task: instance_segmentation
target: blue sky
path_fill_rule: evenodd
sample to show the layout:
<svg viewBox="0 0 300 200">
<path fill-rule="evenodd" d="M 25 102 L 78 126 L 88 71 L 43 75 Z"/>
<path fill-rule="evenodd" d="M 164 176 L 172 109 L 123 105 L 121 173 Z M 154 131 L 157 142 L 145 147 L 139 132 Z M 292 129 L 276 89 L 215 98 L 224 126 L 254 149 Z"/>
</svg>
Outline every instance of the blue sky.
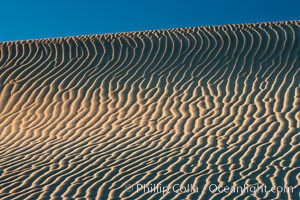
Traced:
<svg viewBox="0 0 300 200">
<path fill-rule="evenodd" d="M 198 26 L 244 23 L 271 21 L 294 20 L 300 19 L 300 0 L 254 0 L 250 1 L 238 0 L 209 0 L 211 1 L 191 0 L 174 1 L 152 0 L 115 1 L 89 0 L 84 1 L 74 0 L 32 0 L 22 1 L 10 0 L 0 4 L 1 9 L 0 14 L 1 22 L 0 41 L 4 41 L 47 38 L 82 35 L 121 32 L 144 30 L 189 27 Z"/>
</svg>

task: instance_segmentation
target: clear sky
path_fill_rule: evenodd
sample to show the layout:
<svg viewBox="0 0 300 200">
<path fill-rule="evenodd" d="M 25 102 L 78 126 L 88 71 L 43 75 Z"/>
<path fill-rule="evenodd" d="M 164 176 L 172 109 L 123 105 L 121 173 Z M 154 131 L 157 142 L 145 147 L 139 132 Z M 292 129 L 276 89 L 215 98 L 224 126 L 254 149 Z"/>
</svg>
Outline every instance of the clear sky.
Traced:
<svg viewBox="0 0 300 200">
<path fill-rule="evenodd" d="M 47 38 L 82 35 L 146 30 L 187 27 L 213 25 L 259 22 L 269 21 L 300 20 L 300 0 L 254 0 L 250 1 L 240 0 L 210 0 L 206 1 L 198 0 L 175 0 L 171 1 L 157 0 L 135 0 L 129 1 L 124 0 L 120 1 L 112 0 L 87 0 L 83 1 L 75 0 L 26 0 L 24 1 L 10 0 L 0 2 L 0 17 L 1 21 L 0 32 L 0 41 L 22 40 L 31 39 Z"/>
</svg>

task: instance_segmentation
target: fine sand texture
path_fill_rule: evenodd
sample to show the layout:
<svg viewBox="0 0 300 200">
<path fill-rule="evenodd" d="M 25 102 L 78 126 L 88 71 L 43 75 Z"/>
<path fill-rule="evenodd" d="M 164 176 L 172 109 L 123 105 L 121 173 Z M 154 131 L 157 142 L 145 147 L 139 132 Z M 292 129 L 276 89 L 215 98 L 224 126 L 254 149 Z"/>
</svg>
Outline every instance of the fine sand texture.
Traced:
<svg viewBox="0 0 300 200">
<path fill-rule="evenodd" d="M 57 200 L 84 199 L 222 199 L 300 199 L 300 21 L 187 28 L 73 37 L 0 43 L 0 200 L 49 199 Z M 251 191 L 232 191 L 236 186 L 252 187 Z M 265 186 L 266 192 L 252 190 L 258 185 Z M 168 192 L 162 193 L 162 187 L 169 188 Z M 223 191 L 226 185 L 231 191 Z M 289 185 L 293 190 L 285 190 Z M 278 192 L 272 190 L 277 187 Z"/>
</svg>

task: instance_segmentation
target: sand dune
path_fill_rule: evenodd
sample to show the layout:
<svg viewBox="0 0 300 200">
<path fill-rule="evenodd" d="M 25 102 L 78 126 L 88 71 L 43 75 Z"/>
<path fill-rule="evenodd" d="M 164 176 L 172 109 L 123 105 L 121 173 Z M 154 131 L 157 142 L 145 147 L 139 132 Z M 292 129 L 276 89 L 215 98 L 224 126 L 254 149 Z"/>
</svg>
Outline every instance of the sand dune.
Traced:
<svg viewBox="0 0 300 200">
<path fill-rule="evenodd" d="M 0 43 L 0 200 L 20 199 L 296 199 L 300 197 L 300 21 L 205 27 L 137 32 Z M 212 192 L 208 189 L 212 184 L 232 187 L 259 184 L 268 187 L 293 186 L 293 192 L 261 192 L 254 193 Z M 198 192 L 171 191 L 167 193 L 137 191 L 136 184 L 157 185 L 172 187 L 177 184 L 186 187 L 190 184 L 198 187 Z"/>
</svg>

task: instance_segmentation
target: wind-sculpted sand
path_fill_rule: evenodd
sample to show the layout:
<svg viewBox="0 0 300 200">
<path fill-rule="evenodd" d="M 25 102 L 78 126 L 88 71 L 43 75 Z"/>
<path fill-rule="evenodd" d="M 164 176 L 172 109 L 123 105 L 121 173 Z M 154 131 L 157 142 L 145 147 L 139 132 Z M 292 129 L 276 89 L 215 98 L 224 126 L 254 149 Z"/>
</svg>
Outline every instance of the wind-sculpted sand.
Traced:
<svg viewBox="0 0 300 200">
<path fill-rule="evenodd" d="M 137 32 L 0 43 L 0 200 L 25 199 L 250 199 L 300 199 L 300 21 L 204 27 Z M 244 185 L 248 187 L 265 186 L 269 191 L 226 192 L 221 189 L 227 186 L 231 188 Z M 271 188 L 290 186 L 294 191 L 272 192 Z M 162 187 L 169 188 L 168 192 L 159 192 Z M 151 186 L 158 189 L 150 191 Z"/>
</svg>

